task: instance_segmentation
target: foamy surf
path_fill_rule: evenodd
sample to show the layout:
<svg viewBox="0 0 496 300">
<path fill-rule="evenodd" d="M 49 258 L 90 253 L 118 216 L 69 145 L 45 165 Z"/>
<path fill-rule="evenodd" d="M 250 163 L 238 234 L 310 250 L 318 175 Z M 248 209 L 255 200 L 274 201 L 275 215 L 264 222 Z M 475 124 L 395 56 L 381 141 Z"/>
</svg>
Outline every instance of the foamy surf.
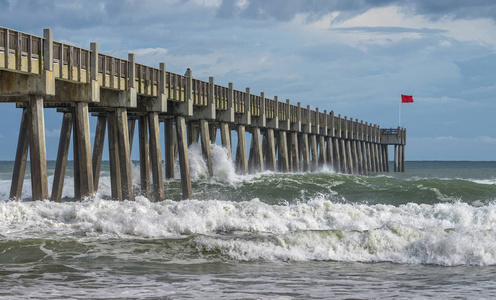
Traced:
<svg viewBox="0 0 496 300">
<path fill-rule="evenodd" d="M 314 199 L 306 203 L 282 205 L 269 205 L 256 199 L 240 202 L 211 200 L 202 202 L 197 200 L 152 202 L 140 196 L 136 201 L 119 202 L 94 198 L 82 202 L 56 203 L 46 201 L 24 202 L 5 202 L 0 204 L 0 231 L 5 240 L 36 238 L 49 234 L 54 238 L 66 239 L 71 237 L 104 239 L 155 239 L 190 238 L 199 251 L 213 252 L 233 260 L 288 260 L 301 261 L 322 260 L 368 262 L 379 262 L 384 261 L 398 263 L 452 265 L 496 265 L 496 205 L 474 207 L 464 203 L 425 205 L 410 204 L 401 206 L 381 205 L 339 204 L 323 199 Z"/>
</svg>

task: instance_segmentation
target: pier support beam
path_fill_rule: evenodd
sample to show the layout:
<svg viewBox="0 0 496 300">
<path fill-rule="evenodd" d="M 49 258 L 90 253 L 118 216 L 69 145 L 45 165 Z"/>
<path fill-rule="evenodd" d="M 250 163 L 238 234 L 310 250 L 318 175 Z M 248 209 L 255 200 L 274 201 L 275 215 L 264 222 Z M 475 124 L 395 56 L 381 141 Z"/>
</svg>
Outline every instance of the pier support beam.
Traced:
<svg viewBox="0 0 496 300">
<path fill-rule="evenodd" d="M 334 163 L 334 154 L 332 137 L 327 137 L 326 140 L 326 151 L 327 163 L 329 167 L 330 168 L 335 170 Z"/>
<path fill-rule="evenodd" d="M 179 157 L 181 177 L 182 187 L 182 191 L 183 199 L 191 199 L 192 195 L 192 187 L 191 182 L 189 162 L 187 142 L 186 127 L 185 120 L 183 116 L 176 116 L 176 126 L 177 138 Z"/>
<path fill-rule="evenodd" d="M 101 167 L 103 152 L 105 137 L 107 122 L 107 116 L 104 114 L 98 116 L 93 150 L 92 159 L 93 175 L 94 179 L 93 183 L 95 193 L 98 189 L 100 176 Z"/>
<path fill-rule="evenodd" d="M 150 144 L 150 154 L 151 166 L 153 182 L 153 197 L 155 201 L 159 201 L 164 200 L 164 186 L 162 166 L 162 159 L 160 145 L 160 130 L 158 116 L 158 112 L 152 112 L 148 115 L 150 138 L 149 140 Z"/>
<path fill-rule="evenodd" d="M 370 172 L 374 172 L 373 169 L 372 157 L 371 150 L 370 142 L 366 142 L 365 145 L 367 157 L 367 170 Z"/>
<path fill-rule="evenodd" d="M 376 158 L 375 153 L 375 147 L 373 142 L 369 143 L 369 148 L 371 163 L 371 172 L 377 172 Z"/>
<path fill-rule="evenodd" d="M 57 157 L 52 188 L 52 192 L 50 200 L 59 202 L 61 201 L 64 182 L 65 175 L 70 142 L 71 137 L 72 125 L 73 121 L 71 113 L 64 113 L 63 118 L 60 136 Z"/>
<path fill-rule="evenodd" d="M 255 126 L 252 130 L 252 141 L 250 153 L 250 157 L 251 163 L 253 167 L 253 172 L 263 172 L 264 169 L 263 160 L 262 146 L 260 128 L 256 127 Z"/>
<path fill-rule="evenodd" d="M 358 169 L 358 173 L 361 175 L 365 175 L 364 163 L 363 156 L 363 151 L 361 145 L 362 144 L 361 141 L 355 141 L 355 145 L 358 157 L 358 164 L 357 162 Z"/>
<path fill-rule="evenodd" d="M 121 175 L 119 157 L 119 148 L 117 134 L 117 125 L 115 110 L 107 114 L 108 131 L 109 151 L 110 174 L 111 182 L 111 193 L 112 199 L 122 201 Z"/>
<path fill-rule="evenodd" d="M 216 143 L 217 131 L 217 125 L 215 124 L 209 124 L 209 129 L 210 141 L 213 145 L 214 144 Z"/>
<path fill-rule="evenodd" d="M 374 145 L 375 156 L 377 168 L 377 172 L 382 172 L 382 163 L 380 155 L 379 146 L 376 142 Z"/>
<path fill-rule="evenodd" d="M 200 129 L 201 139 L 202 151 L 203 157 L 206 162 L 209 175 L 209 176 L 213 176 L 213 165 L 211 151 L 210 136 L 209 129 L 209 125 L 207 121 L 202 119 L 201 121 L 200 119 Z M 246 144 L 245 146 L 245 153 L 246 151 Z"/>
<path fill-rule="evenodd" d="M 322 134 L 320 137 L 319 135 L 319 164 L 320 166 L 324 166 L 327 165 L 327 157 L 325 143 L 325 138 Z"/>
<path fill-rule="evenodd" d="M 177 157 L 175 150 L 175 140 L 176 140 L 173 128 L 173 119 L 166 119 L 164 123 L 164 129 L 165 151 L 165 164 L 166 168 L 165 173 L 167 179 L 171 179 L 174 178 L 174 165 L 176 161 Z"/>
<path fill-rule="evenodd" d="M 266 161 L 266 166 L 267 170 L 274 171 L 276 171 L 276 157 L 275 146 L 274 131 L 272 128 L 268 128 L 266 134 L 267 138 L 267 142 Z"/>
<path fill-rule="evenodd" d="M 23 109 L 20 127 L 15 161 L 11 186 L 9 199 L 21 200 L 23 186 L 28 153 L 29 143 L 29 135 L 30 113 L 28 108 Z"/>
<path fill-rule="evenodd" d="M 370 170 L 368 166 L 369 165 L 368 156 L 367 142 L 363 141 L 360 142 L 361 146 L 363 159 L 363 169 L 364 175 L 368 176 Z"/>
<path fill-rule="evenodd" d="M 312 155 L 311 170 L 312 172 L 316 172 L 318 170 L 319 164 L 319 160 L 317 144 L 317 140 L 316 135 L 312 135 L 314 134 L 310 135 L 311 157 Z"/>
<path fill-rule="evenodd" d="M 281 172 L 289 172 L 288 150 L 287 143 L 287 136 L 286 131 L 279 131 L 278 136 L 279 147 L 278 148 L 278 162 L 279 160 L 278 170 Z"/>
<path fill-rule="evenodd" d="M 73 156 L 74 188 L 74 195 L 75 199 L 80 199 L 82 198 L 81 194 L 80 181 L 80 177 L 79 166 L 80 168 L 79 159 L 79 146 L 77 136 L 77 129 L 75 117 L 75 108 L 72 108 L 73 122 Z"/>
<path fill-rule="evenodd" d="M 310 153 L 308 139 L 308 135 L 307 133 L 303 133 L 299 136 L 300 142 L 300 148 L 301 154 L 299 154 L 299 158 L 303 156 L 302 168 L 302 171 L 310 172 L 311 168 Z"/>
<path fill-rule="evenodd" d="M 387 170 L 386 168 L 387 173 L 388 172 L 390 172 L 389 154 L 389 149 L 388 145 L 385 145 L 384 149 L 385 153 L 386 165 Z"/>
<path fill-rule="evenodd" d="M 187 129 L 188 143 L 188 147 L 193 143 L 197 143 L 200 135 L 200 133 L 196 125 L 197 125 L 197 122 L 192 121 L 188 121 L 190 122 L 187 122 Z"/>
<path fill-rule="evenodd" d="M 117 137 L 119 149 L 119 159 L 121 174 L 122 194 L 123 200 L 134 200 L 133 188 L 132 183 L 132 170 L 130 156 L 129 134 L 128 127 L 127 108 L 116 108 L 115 113 L 116 115 Z"/>
<path fill-rule="evenodd" d="M 32 190 L 32 196 L 33 200 L 41 200 L 48 199 L 47 165 L 46 158 L 46 151 L 45 132 L 44 117 L 43 98 L 39 95 L 30 95 L 29 110 L 30 108 L 30 122 L 29 126 L 30 146 L 30 158 Z"/>
<path fill-rule="evenodd" d="M 292 172 L 300 172 L 302 169 L 302 165 L 301 158 L 299 150 L 298 133 L 294 131 L 293 130 L 290 134 L 291 141 L 290 144 L 290 153 L 289 158 L 290 156 L 291 162 L 290 166 Z"/>
<path fill-rule="evenodd" d="M 221 122 L 220 124 L 221 136 L 222 147 L 226 148 L 228 154 L 228 158 L 231 162 L 232 158 L 232 153 L 231 144 L 230 133 L 229 124 L 225 122 Z"/>
<path fill-rule="evenodd" d="M 340 146 L 340 140 L 337 138 L 333 138 L 334 156 L 334 169 L 336 172 L 340 172 L 344 171 L 342 169 L 341 158 L 340 149 L 339 144 Z"/>
<path fill-rule="evenodd" d="M 91 152 L 91 143 L 89 123 L 88 103 L 82 102 L 77 102 L 75 106 L 75 115 L 76 133 L 75 137 L 78 141 L 79 174 L 80 190 L 80 196 L 85 197 L 93 195 L 94 191 L 94 185 L 93 170 Z"/>
<path fill-rule="evenodd" d="M 236 161 L 238 162 L 237 166 L 237 170 L 239 174 L 243 174 L 243 175 L 248 173 L 248 163 L 247 154 L 246 133 L 245 126 L 243 125 L 238 125 L 238 144 L 236 156 L 237 156 Z"/>
<path fill-rule="evenodd" d="M 133 146 L 135 129 L 136 121 L 135 117 L 131 117 L 133 118 L 128 118 L 128 130 L 130 153 L 132 152 L 132 148 Z"/>
<path fill-rule="evenodd" d="M 340 140 L 341 146 L 341 164 L 342 166 L 341 171 L 344 173 L 349 173 L 348 163 L 347 162 L 347 158 L 346 143 L 347 142 L 343 139 Z"/>
<path fill-rule="evenodd" d="M 354 173 L 353 154 L 352 156 L 351 142 L 348 138 L 346 141 L 346 149 L 348 165 L 348 172 L 349 174 L 353 174 Z"/>
<path fill-rule="evenodd" d="M 140 194 L 148 199 L 151 199 L 151 195 L 150 174 L 151 173 L 150 166 L 150 146 L 148 134 L 149 131 L 148 126 L 149 120 L 147 115 L 143 115 L 139 117 L 138 127 L 139 133 L 140 173 Z"/>
<path fill-rule="evenodd" d="M 354 169 L 353 169 L 355 174 L 360 174 L 359 157 L 359 155 L 357 147 L 357 141 L 352 139 L 351 144 L 353 160 L 353 165 Z"/>
</svg>

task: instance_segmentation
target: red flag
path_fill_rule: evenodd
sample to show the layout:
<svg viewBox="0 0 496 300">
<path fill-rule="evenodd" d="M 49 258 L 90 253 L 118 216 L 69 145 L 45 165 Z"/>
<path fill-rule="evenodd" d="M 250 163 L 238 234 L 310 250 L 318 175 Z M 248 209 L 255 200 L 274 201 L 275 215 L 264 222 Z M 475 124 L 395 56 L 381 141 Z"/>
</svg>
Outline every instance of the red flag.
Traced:
<svg viewBox="0 0 496 300">
<path fill-rule="evenodd" d="M 401 95 L 402 104 L 403 103 L 412 103 L 414 102 L 413 97 L 412 95 Z"/>
</svg>

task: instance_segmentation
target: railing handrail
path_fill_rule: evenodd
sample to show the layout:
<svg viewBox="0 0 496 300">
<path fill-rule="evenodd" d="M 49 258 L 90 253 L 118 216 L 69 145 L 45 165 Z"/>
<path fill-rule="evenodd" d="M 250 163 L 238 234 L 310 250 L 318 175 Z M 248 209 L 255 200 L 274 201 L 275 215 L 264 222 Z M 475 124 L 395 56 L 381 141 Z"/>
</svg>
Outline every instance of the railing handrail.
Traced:
<svg viewBox="0 0 496 300">
<path fill-rule="evenodd" d="M 308 111 L 308 108 L 289 104 L 289 116 L 285 109 L 287 103 L 264 97 L 250 93 L 250 110 L 253 117 L 262 116 L 261 101 L 265 101 L 265 114 L 268 119 L 277 117 L 282 121 L 289 119 L 292 123 L 300 121 L 304 124 L 320 125 L 318 127 L 327 127 L 334 131 L 340 130 L 344 132 L 352 129 L 357 132 L 361 131 L 368 135 L 366 128 L 361 130 L 361 126 L 367 126 L 373 131 L 372 124 L 356 125 L 357 121 L 333 115 L 333 111 L 327 116 L 317 109 Z M 0 51 L 5 51 L 7 34 L 9 39 L 9 51 L 18 51 L 19 46 L 22 54 L 26 56 L 30 50 L 32 58 L 42 60 L 44 48 L 43 44 L 46 38 L 25 33 L 0 26 Z M 88 71 L 90 67 L 90 56 L 93 51 L 61 42 L 53 41 L 54 55 L 54 64 L 62 63 L 61 70 L 64 65 L 75 67 Z M 129 67 L 131 62 L 127 59 L 110 56 L 102 53 L 98 53 L 98 74 L 105 76 L 113 76 L 122 79 L 127 79 L 129 75 Z M 157 94 L 161 69 L 135 63 L 135 81 L 151 89 L 144 89 L 147 91 L 141 91 L 141 86 L 137 89 L 143 93 Z M 166 90 L 171 101 L 186 101 L 187 76 L 166 71 L 165 74 Z M 206 105 L 210 92 L 210 82 L 192 78 L 193 82 L 192 88 L 192 96 L 195 100 L 194 105 Z M 215 107 L 222 110 L 228 109 L 228 92 L 229 88 L 215 84 L 213 96 Z M 233 90 L 234 95 L 233 102 L 236 113 L 246 113 L 247 93 L 243 91 Z M 381 129 L 381 134 L 400 134 L 398 127 L 388 129 Z M 11 41 L 10 37 L 17 37 L 18 41 Z M 127 82 L 122 87 L 127 89 Z M 302 114 L 299 120 L 297 114 Z"/>
</svg>

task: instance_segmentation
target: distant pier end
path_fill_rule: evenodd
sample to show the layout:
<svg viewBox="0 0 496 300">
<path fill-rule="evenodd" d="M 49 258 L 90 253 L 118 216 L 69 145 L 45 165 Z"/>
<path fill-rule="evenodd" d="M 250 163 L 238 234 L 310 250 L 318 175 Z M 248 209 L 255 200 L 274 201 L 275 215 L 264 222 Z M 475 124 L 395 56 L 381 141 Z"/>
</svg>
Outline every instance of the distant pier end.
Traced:
<svg viewBox="0 0 496 300">
<path fill-rule="evenodd" d="M 202 152 L 211 176 L 213 171 L 210 147 L 219 131 L 222 143 L 235 163 L 236 171 L 241 174 L 271 170 L 281 172 L 315 171 L 326 166 L 338 172 L 365 175 L 371 172 L 389 172 L 388 145 L 394 145 L 394 172 L 404 172 L 406 133 L 404 128 L 382 129 L 377 125 L 316 109 L 278 100 L 277 96 L 268 99 L 263 92 L 255 95 L 248 87 L 243 91 L 234 89 L 232 82 L 226 87 L 215 84 L 214 76 L 205 81 L 195 79 L 190 69 L 183 75 L 167 72 L 165 62 L 155 68 L 136 63 L 134 54 L 129 54 L 127 59 L 118 58 L 99 53 L 97 43 L 91 43 L 89 50 L 53 41 L 51 29 L 45 29 L 42 37 L 32 35 L 0 27 L 0 102 L 15 103 L 22 113 L 10 195 L 10 199 L 20 199 L 29 150 L 33 199 L 61 200 L 71 137 L 74 148 L 74 187 L 76 200 L 93 195 L 98 189 L 100 170 L 104 144 L 108 142 L 112 199 L 133 200 L 135 193 L 131 175 L 131 154 L 136 123 L 138 123 L 140 168 L 140 181 L 139 194 L 157 201 L 167 198 L 163 175 L 168 179 L 174 176 L 174 163 L 179 159 L 183 198 L 192 198 L 192 191 L 189 165 L 188 146 L 201 140 Z M 47 180 L 44 109 L 54 109 L 63 114 L 53 185 L 50 193 Z M 89 116 L 97 118 L 96 134 L 92 143 L 90 136 Z M 160 123 L 164 123 L 164 141 L 160 140 Z M 233 145 L 232 131 L 237 133 L 237 144 Z M 251 134 L 251 144 L 247 145 L 246 133 Z M 165 172 L 161 167 L 165 160 Z"/>
</svg>

